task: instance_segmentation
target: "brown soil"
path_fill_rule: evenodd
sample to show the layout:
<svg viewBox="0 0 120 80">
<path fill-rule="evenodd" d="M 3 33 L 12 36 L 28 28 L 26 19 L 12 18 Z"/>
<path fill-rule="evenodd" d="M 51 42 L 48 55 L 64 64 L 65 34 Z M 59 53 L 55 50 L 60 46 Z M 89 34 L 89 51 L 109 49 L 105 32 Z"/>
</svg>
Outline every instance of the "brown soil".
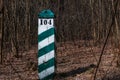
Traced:
<svg viewBox="0 0 120 80">
<path fill-rule="evenodd" d="M 58 46 L 57 53 L 57 74 L 55 78 L 55 80 L 93 80 L 94 75 L 97 63 L 97 61 L 99 60 L 100 52 L 101 54 L 102 45 L 96 46 L 92 47 L 94 46 L 86 45 L 78 45 L 84 43 L 82 42 L 78 42 L 75 44 L 74 42 L 74 44 L 70 42 L 66 42 L 68 43 L 63 43 L 56 45 Z M 102 79 L 106 80 L 110 79 L 108 80 L 120 80 L 120 69 L 117 67 L 116 62 L 117 57 L 116 59 L 117 54 L 119 51 L 118 49 L 114 49 L 113 47 L 108 44 L 105 49 L 102 59 L 97 76 L 97 79 L 95 80 L 102 80 Z"/>
<path fill-rule="evenodd" d="M 69 42 L 65 43 L 61 43 L 57 44 L 57 55 L 56 53 L 57 61 L 57 66 L 56 75 L 54 80 L 93 80 L 94 73 L 96 68 L 97 62 L 99 58 L 102 47 L 102 45 L 100 46 L 95 46 L 79 45 L 82 42 L 78 42 L 77 44 Z M 23 54 L 21 51 L 20 55 L 21 54 L 20 58 L 16 58 L 12 56 L 13 55 L 9 53 L 4 61 L 4 65 L 0 65 L 0 80 L 36 80 L 38 79 L 37 62 L 37 46 L 34 46 L 36 47 L 30 49 L 29 51 L 25 51 Z M 119 50 L 113 48 L 110 45 L 105 48 L 104 54 L 102 58 L 102 61 L 100 65 L 96 80 L 120 80 L 120 70 L 117 66 L 116 64 L 116 60 L 117 58 L 115 57 L 119 51 Z"/>
</svg>

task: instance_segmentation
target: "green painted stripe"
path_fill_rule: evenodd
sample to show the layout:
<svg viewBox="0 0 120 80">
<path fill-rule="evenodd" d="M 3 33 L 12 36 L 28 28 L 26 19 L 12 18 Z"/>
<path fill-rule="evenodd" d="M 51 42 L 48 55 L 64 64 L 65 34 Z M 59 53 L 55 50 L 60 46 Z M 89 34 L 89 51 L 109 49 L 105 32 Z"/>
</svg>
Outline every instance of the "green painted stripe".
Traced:
<svg viewBox="0 0 120 80">
<path fill-rule="evenodd" d="M 53 80 L 54 77 L 54 73 L 51 74 L 46 77 L 40 80 Z"/>
<path fill-rule="evenodd" d="M 50 67 L 54 66 L 54 64 L 55 58 L 53 58 L 51 59 L 45 63 L 44 63 L 40 65 L 38 65 L 38 71 L 39 73 L 45 70 Z"/>
<path fill-rule="evenodd" d="M 38 51 L 38 57 L 40 57 L 44 55 L 53 50 L 54 50 L 54 42 L 52 43 L 47 46 L 46 46 Z"/>
<path fill-rule="evenodd" d="M 44 32 L 39 35 L 38 36 L 38 42 L 39 42 L 50 36 L 54 34 L 54 28 L 50 28 L 50 29 Z"/>
</svg>

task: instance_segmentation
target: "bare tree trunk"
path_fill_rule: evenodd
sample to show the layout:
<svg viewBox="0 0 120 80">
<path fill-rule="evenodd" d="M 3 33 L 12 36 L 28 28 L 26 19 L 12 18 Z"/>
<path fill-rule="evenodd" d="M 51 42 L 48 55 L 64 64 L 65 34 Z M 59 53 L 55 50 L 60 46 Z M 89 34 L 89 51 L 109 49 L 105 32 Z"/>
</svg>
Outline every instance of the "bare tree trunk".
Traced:
<svg viewBox="0 0 120 80">
<path fill-rule="evenodd" d="M 4 1 L 0 0 L 0 62 L 2 65 L 3 61 L 3 52 L 2 54 L 3 46 L 3 42 L 4 30 L 3 18 L 4 14 L 3 9 L 3 2 Z"/>
<path fill-rule="evenodd" d="M 11 33 L 11 45 L 12 45 L 12 52 L 15 57 L 19 57 L 19 54 L 18 54 L 18 33 L 17 32 L 18 32 L 18 28 L 17 28 L 18 27 L 18 24 L 17 24 L 18 22 L 17 23 L 18 19 L 16 15 L 17 12 L 16 9 L 17 9 L 17 1 L 15 0 L 14 5 L 15 5 L 15 8 L 14 9 L 15 9 L 15 11 L 13 15 L 14 15 L 14 23 L 13 23 L 14 25 L 13 25 L 13 28 L 14 28 L 13 33 Z M 14 10 L 13 11 L 14 11 Z"/>
<path fill-rule="evenodd" d="M 91 27 L 92 29 L 90 30 L 93 30 L 92 37 L 93 35 L 93 43 L 95 46 L 96 36 L 96 26 L 94 25 L 95 23 L 93 22 L 95 22 L 94 18 L 94 14 L 93 11 L 94 13 L 94 8 L 93 3 L 94 5 L 94 0 L 90 0 L 91 12 L 92 19 L 90 20 L 92 20 L 91 23 Z"/>
<path fill-rule="evenodd" d="M 28 50 L 30 46 L 30 40 L 29 42 L 30 38 L 29 39 L 30 31 L 30 23 L 29 18 L 30 20 L 29 7 L 29 0 L 26 0 L 26 12 L 25 23 L 26 27 L 25 25 L 26 29 L 26 33 L 25 31 L 26 35 L 25 42 L 25 46 L 26 50 Z"/>
<path fill-rule="evenodd" d="M 115 0 L 112 0 L 112 9 L 115 15 L 114 17 L 115 27 L 115 32 L 116 32 L 114 36 L 115 36 L 115 47 L 119 49 L 119 52 L 117 58 L 117 66 L 119 66 L 120 68 L 120 29 L 118 24 L 117 15 L 118 14 L 116 14 L 119 8 L 119 4 L 120 4 L 119 0 L 113 1 Z"/>
<path fill-rule="evenodd" d="M 0 15 L 2 13 L 3 7 L 3 0 L 0 0 Z"/>
<path fill-rule="evenodd" d="M 98 5 L 99 5 L 99 19 L 98 19 L 98 27 L 100 28 L 98 29 L 99 30 L 98 41 L 100 41 L 101 38 L 101 28 L 103 27 L 101 25 L 102 25 L 102 22 L 101 22 L 102 21 L 102 0 L 99 0 L 99 4 Z M 100 43 L 100 42 L 99 43 Z"/>
</svg>

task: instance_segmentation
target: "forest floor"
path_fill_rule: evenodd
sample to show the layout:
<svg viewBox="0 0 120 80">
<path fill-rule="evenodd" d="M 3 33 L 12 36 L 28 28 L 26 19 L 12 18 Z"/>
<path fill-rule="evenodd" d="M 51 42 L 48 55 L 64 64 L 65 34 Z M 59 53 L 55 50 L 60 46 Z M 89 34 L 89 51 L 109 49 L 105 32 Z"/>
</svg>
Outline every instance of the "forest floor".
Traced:
<svg viewBox="0 0 120 80">
<path fill-rule="evenodd" d="M 99 58 L 102 47 L 102 45 L 96 46 L 88 46 L 83 43 L 85 42 L 80 42 L 74 43 L 68 42 L 66 43 L 61 43 L 57 44 L 57 55 L 56 53 L 57 61 L 57 68 L 56 73 L 57 73 L 54 80 L 93 80 L 94 74 L 96 68 L 97 62 Z M 37 46 L 35 46 L 28 51 L 23 54 L 21 51 L 22 56 L 19 58 L 15 58 L 10 55 L 12 54 L 7 55 L 6 59 L 3 61 L 6 62 L 2 65 L 0 65 L 0 80 L 36 80 L 38 79 L 37 62 Z M 105 49 L 100 66 L 98 71 L 97 78 L 96 80 L 120 80 L 120 70 L 116 64 L 117 57 L 116 59 L 117 54 L 119 51 L 118 49 L 114 49 L 112 46 L 108 45 L 107 46 Z"/>
<path fill-rule="evenodd" d="M 56 74 L 55 80 L 93 80 L 94 75 L 96 68 L 97 63 L 99 59 L 100 55 L 103 45 L 104 44 L 102 44 L 98 46 L 94 46 L 93 47 L 92 42 L 77 41 L 79 42 L 73 43 L 70 42 L 58 44 L 57 53 L 57 76 Z M 98 71 L 97 78 L 96 80 L 120 80 L 120 70 L 117 65 L 117 54 L 119 51 L 118 49 L 112 48 L 114 47 L 110 45 L 112 44 L 107 44 L 102 57 L 100 66 Z M 90 45 L 85 45 L 86 43 Z"/>
<path fill-rule="evenodd" d="M 3 65 L 0 65 L 0 80 L 36 80 L 38 79 L 38 75 L 36 74 L 38 74 L 37 67 L 37 47 L 34 47 L 32 48 L 28 51 L 23 52 L 25 53 L 21 52 L 18 54 L 20 54 L 19 58 L 13 57 L 14 56 L 10 53 L 9 52 L 5 58 L 7 59 L 5 59 Z"/>
</svg>

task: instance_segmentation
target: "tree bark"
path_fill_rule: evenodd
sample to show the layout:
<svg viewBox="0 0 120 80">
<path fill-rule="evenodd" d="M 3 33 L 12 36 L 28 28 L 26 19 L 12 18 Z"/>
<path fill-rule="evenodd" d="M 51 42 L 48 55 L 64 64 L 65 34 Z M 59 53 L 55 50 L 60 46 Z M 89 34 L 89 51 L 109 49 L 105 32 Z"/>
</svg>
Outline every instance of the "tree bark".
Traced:
<svg viewBox="0 0 120 80">
<path fill-rule="evenodd" d="M 26 0 L 26 12 L 25 19 L 25 23 L 26 27 L 25 25 L 26 29 L 26 33 L 25 31 L 26 35 L 25 42 L 25 46 L 26 50 L 29 50 L 30 46 L 30 40 L 29 42 L 30 37 L 29 39 L 30 31 L 30 23 L 29 18 L 30 20 L 29 7 L 29 0 Z"/>
<path fill-rule="evenodd" d="M 3 17 L 4 17 L 3 6 L 3 0 L 0 0 L 0 62 L 2 65 L 3 61 L 3 42 L 4 30 Z"/>
</svg>

